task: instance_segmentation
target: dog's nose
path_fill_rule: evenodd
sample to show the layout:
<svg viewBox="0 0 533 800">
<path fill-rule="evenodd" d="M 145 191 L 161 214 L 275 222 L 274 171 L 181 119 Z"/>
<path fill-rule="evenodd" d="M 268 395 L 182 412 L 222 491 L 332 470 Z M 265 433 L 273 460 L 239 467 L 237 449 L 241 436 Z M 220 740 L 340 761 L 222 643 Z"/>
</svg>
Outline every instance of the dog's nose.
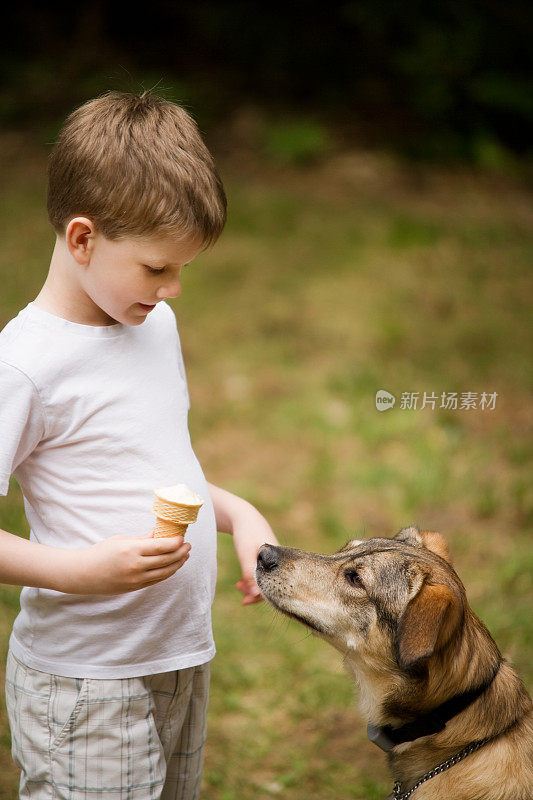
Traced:
<svg viewBox="0 0 533 800">
<path fill-rule="evenodd" d="M 258 554 L 257 561 L 257 568 L 266 571 L 270 571 L 274 569 L 278 566 L 280 558 L 279 555 L 279 548 L 265 543 L 261 548 Z"/>
</svg>

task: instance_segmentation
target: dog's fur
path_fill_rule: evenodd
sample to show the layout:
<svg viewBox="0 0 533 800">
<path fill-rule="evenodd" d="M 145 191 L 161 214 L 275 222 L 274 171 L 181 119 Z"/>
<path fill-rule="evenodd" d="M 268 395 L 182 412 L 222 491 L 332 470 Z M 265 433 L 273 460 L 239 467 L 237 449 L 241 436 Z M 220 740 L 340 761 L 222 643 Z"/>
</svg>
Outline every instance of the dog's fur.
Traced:
<svg viewBox="0 0 533 800">
<path fill-rule="evenodd" d="M 395 746 L 388 757 L 393 777 L 405 791 L 427 772 L 474 741 L 497 735 L 494 739 L 446 771 L 420 785 L 413 794 L 413 800 L 530 800 L 533 796 L 533 703 L 516 672 L 502 657 L 489 632 L 468 605 L 463 585 L 451 565 L 447 545 L 441 536 L 412 527 L 404 529 L 392 539 L 376 538 L 365 541 L 353 540 L 335 555 L 326 556 L 265 544 L 258 557 L 257 581 L 265 598 L 276 608 L 306 625 L 344 654 L 345 665 L 360 685 L 362 713 L 372 725 L 397 727 L 435 708 L 448 699 L 488 681 L 501 660 L 496 677 L 479 698 L 447 723 L 443 731 Z"/>
</svg>

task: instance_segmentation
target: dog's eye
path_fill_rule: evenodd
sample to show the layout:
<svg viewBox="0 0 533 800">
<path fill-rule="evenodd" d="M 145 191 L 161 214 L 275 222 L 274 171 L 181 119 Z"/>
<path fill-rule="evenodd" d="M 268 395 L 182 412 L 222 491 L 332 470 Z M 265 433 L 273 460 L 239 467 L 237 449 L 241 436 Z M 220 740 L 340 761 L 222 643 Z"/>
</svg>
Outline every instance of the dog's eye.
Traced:
<svg viewBox="0 0 533 800">
<path fill-rule="evenodd" d="M 350 570 L 345 572 L 345 577 L 348 583 L 352 586 L 358 588 L 365 588 L 358 572 L 354 570 Z"/>
</svg>

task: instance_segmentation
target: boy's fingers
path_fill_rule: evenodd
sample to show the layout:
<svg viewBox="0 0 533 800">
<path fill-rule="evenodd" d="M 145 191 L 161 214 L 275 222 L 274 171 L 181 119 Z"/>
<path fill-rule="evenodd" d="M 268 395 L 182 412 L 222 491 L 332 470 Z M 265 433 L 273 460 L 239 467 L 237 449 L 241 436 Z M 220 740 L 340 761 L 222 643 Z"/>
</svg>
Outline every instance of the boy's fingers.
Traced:
<svg viewBox="0 0 533 800">
<path fill-rule="evenodd" d="M 189 557 L 188 552 L 178 560 L 174 562 L 160 566 L 156 566 L 153 568 L 146 571 L 146 577 L 150 580 L 156 579 L 158 575 L 164 576 L 162 575 L 168 576 L 172 574 L 182 567 Z"/>
<path fill-rule="evenodd" d="M 242 603 L 244 605 L 257 603 L 262 601 L 263 597 L 257 584 L 253 581 L 247 580 L 243 578 L 236 583 L 236 587 L 242 592 L 244 596 Z"/>
<path fill-rule="evenodd" d="M 140 547 L 139 551 L 141 555 L 162 555 L 162 554 L 175 552 L 184 544 L 184 538 L 181 536 L 164 537 L 160 538 L 151 538 L 153 537 L 139 539 Z"/>
<path fill-rule="evenodd" d="M 177 550 L 162 554 L 147 556 L 143 557 L 146 562 L 146 569 L 153 569 L 172 565 L 181 561 L 188 555 L 191 548 L 190 543 L 183 543 Z"/>
<path fill-rule="evenodd" d="M 249 594 L 244 597 L 242 601 L 242 605 L 246 605 L 255 604 L 263 601 L 264 597 L 260 594 Z"/>
<path fill-rule="evenodd" d="M 159 567 L 154 568 L 146 571 L 145 576 L 146 580 L 143 581 L 143 585 L 150 585 L 154 583 L 157 583 L 170 577 L 174 574 L 185 564 L 189 557 L 188 552 L 187 554 L 174 563 Z"/>
</svg>

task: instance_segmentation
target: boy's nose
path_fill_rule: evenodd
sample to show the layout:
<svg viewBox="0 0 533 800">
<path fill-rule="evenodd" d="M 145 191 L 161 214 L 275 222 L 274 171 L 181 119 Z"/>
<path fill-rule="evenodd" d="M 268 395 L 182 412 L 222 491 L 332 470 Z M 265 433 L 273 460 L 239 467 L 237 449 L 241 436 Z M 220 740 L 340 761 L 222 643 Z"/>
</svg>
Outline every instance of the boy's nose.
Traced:
<svg viewBox="0 0 533 800">
<path fill-rule="evenodd" d="M 181 293 L 182 289 L 180 281 L 176 281 L 168 284 L 158 289 L 157 294 L 159 300 L 163 300 L 167 298 L 174 298 L 178 297 Z"/>
</svg>

